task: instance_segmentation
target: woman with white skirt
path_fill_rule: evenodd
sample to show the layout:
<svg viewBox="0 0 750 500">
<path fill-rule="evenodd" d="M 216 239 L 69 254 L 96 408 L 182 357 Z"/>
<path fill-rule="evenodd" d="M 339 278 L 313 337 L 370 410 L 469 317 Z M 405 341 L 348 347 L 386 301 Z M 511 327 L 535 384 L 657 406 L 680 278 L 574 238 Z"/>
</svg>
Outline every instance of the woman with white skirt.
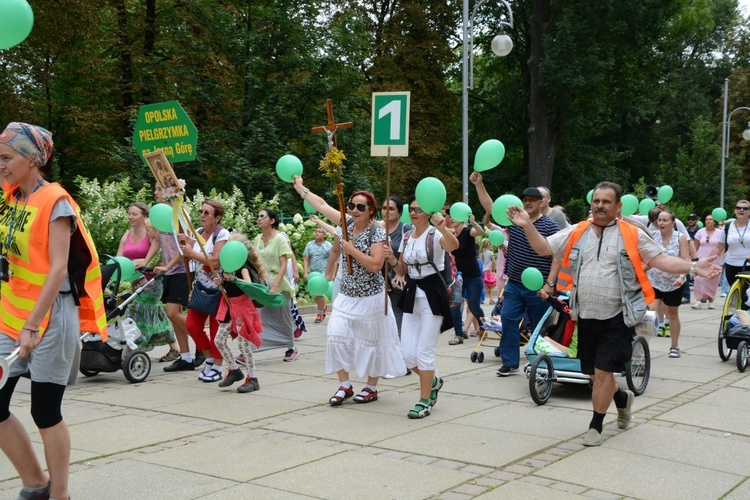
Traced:
<svg viewBox="0 0 750 500">
<path fill-rule="evenodd" d="M 350 215 L 346 219 L 346 228 L 350 241 L 341 240 L 342 265 L 343 269 L 340 291 L 334 302 L 328 325 L 326 368 L 327 373 L 337 373 L 341 385 L 329 401 L 334 407 L 353 396 L 356 403 L 370 403 L 378 400 L 377 383 L 379 378 L 387 374 L 404 374 L 406 370 L 400 347 L 395 317 L 391 308 L 384 314 L 384 279 L 381 270 L 384 264 L 385 248 L 389 246 L 384 229 L 374 221 L 378 205 L 374 195 L 367 191 L 356 191 L 350 196 L 348 206 Z M 295 189 L 302 198 L 336 225 L 341 223 L 341 213 L 304 187 L 302 177 L 295 176 L 293 184 Z M 367 376 L 367 384 L 356 397 L 348 375 L 353 369 L 361 377 Z M 351 256 L 352 272 L 347 271 L 345 256 Z"/>
</svg>

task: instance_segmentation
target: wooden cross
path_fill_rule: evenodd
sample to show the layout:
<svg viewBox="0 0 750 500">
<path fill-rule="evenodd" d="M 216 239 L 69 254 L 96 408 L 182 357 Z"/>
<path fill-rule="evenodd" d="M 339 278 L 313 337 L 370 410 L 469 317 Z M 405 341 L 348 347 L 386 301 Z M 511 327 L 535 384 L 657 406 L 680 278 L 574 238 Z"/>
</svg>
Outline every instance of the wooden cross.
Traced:
<svg viewBox="0 0 750 500">
<path fill-rule="evenodd" d="M 317 126 L 310 129 L 314 133 L 326 132 L 328 137 L 327 151 L 330 151 L 332 148 L 337 146 L 335 134 L 339 128 L 352 128 L 353 124 L 352 122 L 339 123 L 335 123 L 333 113 L 332 100 L 327 98 L 326 104 L 328 124 L 324 126 Z"/>
</svg>

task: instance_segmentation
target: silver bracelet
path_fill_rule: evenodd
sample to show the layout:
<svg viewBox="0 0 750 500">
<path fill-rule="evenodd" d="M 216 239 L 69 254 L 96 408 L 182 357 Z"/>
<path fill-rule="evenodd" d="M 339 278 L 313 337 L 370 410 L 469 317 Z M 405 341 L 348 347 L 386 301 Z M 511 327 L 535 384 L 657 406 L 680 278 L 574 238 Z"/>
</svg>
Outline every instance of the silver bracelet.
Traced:
<svg viewBox="0 0 750 500">
<path fill-rule="evenodd" d="M 304 199 L 310 191 L 308 188 L 305 188 L 304 192 L 302 193 L 301 198 Z"/>
</svg>

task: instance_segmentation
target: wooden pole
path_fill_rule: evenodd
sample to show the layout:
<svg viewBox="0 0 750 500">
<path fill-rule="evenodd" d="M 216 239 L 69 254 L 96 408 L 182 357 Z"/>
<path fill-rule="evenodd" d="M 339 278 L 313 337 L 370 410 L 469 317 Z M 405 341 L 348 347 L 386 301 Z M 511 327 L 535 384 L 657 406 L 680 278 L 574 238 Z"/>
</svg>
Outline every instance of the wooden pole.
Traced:
<svg viewBox="0 0 750 500">
<path fill-rule="evenodd" d="M 385 206 L 390 207 L 390 189 L 391 167 L 391 147 L 389 146 L 387 150 L 386 188 Z M 389 299 L 388 295 L 389 287 L 389 266 L 388 259 L 386 259 L 385 266 L 385 284 L 384 289 L 385 301 L 384 314 L 388 315 L 388 307 Z M 390 245 L 390 232 L 389 228 L 390 208 L 389 209 L 389 213 L 384 217 L 385 221 L 386 242 Z"/>
<path fill-rule="evenodd" d="M 339 204 L 341 220 L 342 234 L 345 241 L 349 241 L 344 200 L 343 193 L 343 183 L 339 183 L 337 186 Z M 349 275 L 353 273 L 352 262 L 352 258 L 350 254 L 346 254 L 346 258 L 348 271 Z"/>
</svg>

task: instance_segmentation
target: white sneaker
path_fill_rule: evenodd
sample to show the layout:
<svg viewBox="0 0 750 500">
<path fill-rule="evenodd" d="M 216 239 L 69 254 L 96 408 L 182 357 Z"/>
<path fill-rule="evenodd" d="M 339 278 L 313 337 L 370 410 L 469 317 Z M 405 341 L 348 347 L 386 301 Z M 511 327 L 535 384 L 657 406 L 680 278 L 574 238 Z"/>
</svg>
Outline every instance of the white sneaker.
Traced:
<svg viewBox="0 0 750 500">
<path fill-rule="evenodd" d="M 699 309 L 701 308 L 701 304 L 700 302 L 696 302 L 691 305 L 691 308 L 695 309 Z"/>
<path fill-rule="evenodd" d="M 715 309 L 715 306 L 713 302 L 709 302 L 707 306 L 708 309 Z"/>
</svg>

